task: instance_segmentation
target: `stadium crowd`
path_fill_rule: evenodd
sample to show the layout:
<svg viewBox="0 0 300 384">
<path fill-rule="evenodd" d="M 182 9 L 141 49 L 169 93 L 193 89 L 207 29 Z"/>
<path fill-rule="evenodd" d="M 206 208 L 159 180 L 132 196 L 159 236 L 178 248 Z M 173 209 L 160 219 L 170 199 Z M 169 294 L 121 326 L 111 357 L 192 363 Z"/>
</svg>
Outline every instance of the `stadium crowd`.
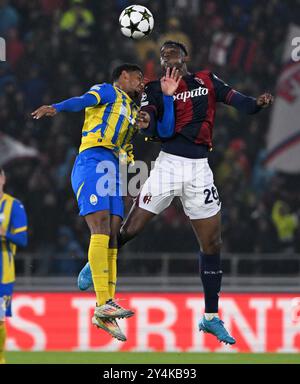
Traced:
<svg viewBox="0 0 300 384">
<path fill-rule="evenodd" d="M 122 62 L 136 62 L 144 66 L 147 80 L 156 79 L 159 69 L 158 55 L 160 43 L 167 39 L 178 40 L 185 43 L 191 55 L 189 67 L 193 70 L 209 69 L 239 91 L 255 96 L 265 91 L 275 92 L 276 82 L 281 66 L 282 51 L 289 22 L 299 22 L 300 1 L 271 0 L 266 2 L 256 0 L 204 1 L 190 0 L 138 1 L 153 11 L 156 27 L 149 38 L 136 42 L 122 36 L 118 27 L 118 17 L 122 9 L 133 2 L 125 0 L 104 1 L 88 0 L 0 0 L 0 35 L 7 40 L 7 62 L 0 63 L 0 131 L 37 150 L 39 154 L 38 158 L 13 161 L 5 166 L 8 176 L 7 191 L 22 200 L 28 212 L 30 240 L 28 250 L 43 255 L 42 269 L 48 270 L 47 263 L 58 253 L 70 254 L 70 260 L 57 266 L 57 272 L 73 273 L 86 257 L 89 233 L 83 220 L 77 216 L 77 207 L 70 183 L 70 174 L 80 141 L 83 113 L 69 114 L 63 113 L 54 118 L 36 122 L 30 118 L 30 112 L 42 104 L 49 104 L 84 93 L 94 83 L 109 82 L 112 68 Z M 300 227 L 298 223 L 300 201 L 299 178 L 271 172 L 263 167 L 265 142 L 270 114 L 269 110 L 254 116 L 241 115 L 231 108 L 219 105 L 214 135 L 214 148 L 210 160 L 223 206 L 223 248 L 225 252 L 239 253 L 300 252 Z M 127 246 L 127 250 L 190 252 L 197 251 L 196 240 L 179 204 L 176 200 L 160 217 L 156 218 L 141 236 Z M 149 162 L 155 158 L 159 150 L 159 143 L 146 143 L 141 136 L 135 139 L 135 157 Z M 128 197 L 126 202 L 129 209 L 132 199 Z"/>
</svg>

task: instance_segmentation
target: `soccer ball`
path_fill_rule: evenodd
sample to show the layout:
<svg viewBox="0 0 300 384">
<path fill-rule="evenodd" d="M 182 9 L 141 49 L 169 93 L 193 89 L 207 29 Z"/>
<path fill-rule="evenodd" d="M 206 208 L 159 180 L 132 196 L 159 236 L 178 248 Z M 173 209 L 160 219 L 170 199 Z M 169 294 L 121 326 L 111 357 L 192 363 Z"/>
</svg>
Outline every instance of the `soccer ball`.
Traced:
<svg viewBox="0 0 300 384">
<path fill-rule="evenodd" d="M 121 14 L 119 18 L 119 22 L 121 27 L 121 32 L 127 37 L 134 39 L 140 39 L 150 34 L 153 29 L 154 25 L 154 19 L 152 14 L 146 7 L 139 5 L 131 5 L 124 9 Z"/>
</svg>

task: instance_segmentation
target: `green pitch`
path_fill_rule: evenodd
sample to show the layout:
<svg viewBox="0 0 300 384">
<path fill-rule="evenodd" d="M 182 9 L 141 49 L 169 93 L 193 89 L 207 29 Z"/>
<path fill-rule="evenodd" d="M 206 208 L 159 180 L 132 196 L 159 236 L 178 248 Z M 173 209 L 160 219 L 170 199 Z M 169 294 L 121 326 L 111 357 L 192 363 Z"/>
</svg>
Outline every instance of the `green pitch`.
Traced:
<svg viewBox="0 0 300 384">
<path fill-rule="evenodd" d="M 300 364 L 300 354 L 279 354 L 255 353 L 251 354 L 233 353 L 154 353 L 114 352 L 106 353 L 108 352 L 6 352 L 6 359 L 8 364 L 37 364 L 41 363 L 46 364 L 281 364 Z"/>
</svg>

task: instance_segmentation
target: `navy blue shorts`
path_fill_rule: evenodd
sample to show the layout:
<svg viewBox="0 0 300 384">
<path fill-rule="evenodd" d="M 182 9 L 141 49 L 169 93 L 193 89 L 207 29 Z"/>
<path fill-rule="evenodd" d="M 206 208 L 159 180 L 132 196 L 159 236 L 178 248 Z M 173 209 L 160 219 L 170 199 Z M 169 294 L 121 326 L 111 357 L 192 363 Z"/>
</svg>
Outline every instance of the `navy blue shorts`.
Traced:
<svg viewBox="0 0 300 384">
<path fill-rule="evenodd" d="M 80 153 L 76 158 L 73 168 L 71 177 L 72 187 L 77 199 L 81 217 L 99 211 L 108 210 L 111 215 L 116 215 L 124 218 L 124 205 L 122 195 L 122 187 L 120 177 L 118 159 L 111 150 L 103 147 L 97 147 L 88 149 Z"/>
</svg>

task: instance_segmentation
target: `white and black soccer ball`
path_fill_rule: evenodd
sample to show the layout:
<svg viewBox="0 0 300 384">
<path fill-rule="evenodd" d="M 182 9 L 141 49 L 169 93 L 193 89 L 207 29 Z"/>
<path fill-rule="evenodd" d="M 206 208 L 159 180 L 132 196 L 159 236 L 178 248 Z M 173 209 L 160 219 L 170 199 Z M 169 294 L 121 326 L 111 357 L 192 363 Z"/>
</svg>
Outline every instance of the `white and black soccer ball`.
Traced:
<svg viewBox="0 0 300 384">
<path fill-rule="evenodd" d="M 131 5 L 124 9 L 121 14 L 119 18 L 120 28 L 121 26 L 121 32 L 127 37 L 134 39 L 140 39 L 148 35 L 152 32 L 154 25 L 154 19 L 152 14 L 146 7 L 139 5 Z"/>
</svg>

